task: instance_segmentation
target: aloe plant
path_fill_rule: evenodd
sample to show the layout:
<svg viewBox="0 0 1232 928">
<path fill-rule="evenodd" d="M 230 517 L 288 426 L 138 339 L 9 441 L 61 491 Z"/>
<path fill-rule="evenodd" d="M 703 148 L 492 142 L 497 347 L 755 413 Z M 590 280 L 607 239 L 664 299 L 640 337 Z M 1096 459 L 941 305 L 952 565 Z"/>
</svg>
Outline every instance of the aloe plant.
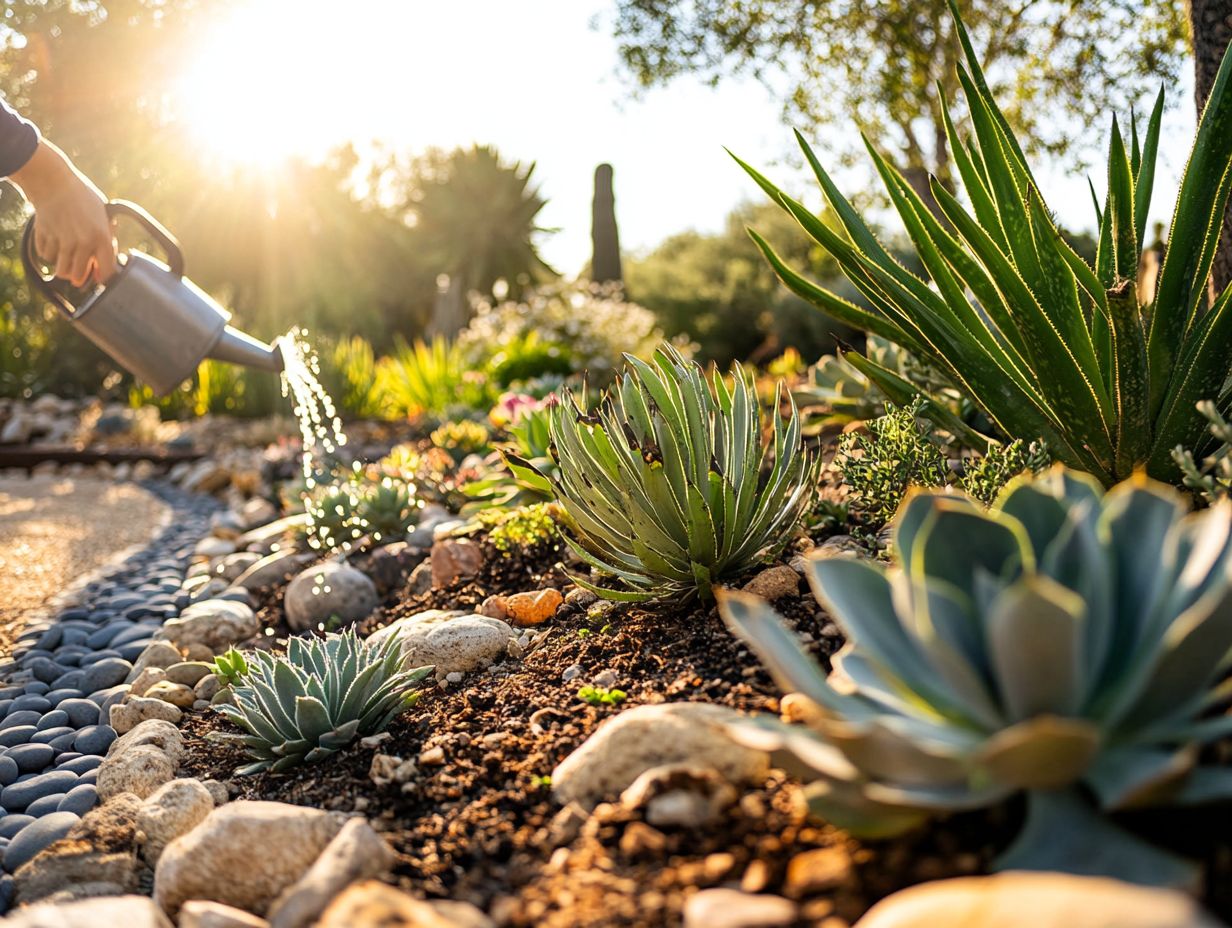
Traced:
<svg viewBox="0 0 1232 928">
<path fill-rule="evenodd" d="M 803 446 L 799 415 L 793 402 L 788 417 L 774 416 L 772 445 L 763 440 L 761 415 L 752 377 L 737 363 L 730 386 L 716 370 L 711 385 L 702 369 L 668 345 L 656 352 L 651 363 L 626 355 L 627 368 L 591 415 L 569 393 L 551 411 L 550 429 L 556 474 L 545 473 L 572 526 L 565 541 L 583 562 L 616 581 L 614 586 L 575 577 L 579 584 L 608 599 L 631 601 L 712 597 L 713 584 L 755 566 L 782 549 L 815 497 L 818 459 Z"/>
<path fill-rule="evenodd" d="M 796 137 L 844 231 L 833 230 L 749 165 L 740 164 L 836 261 L 871 307 L 859 307 L 791 270 L 756 232 L 753 238 L 789 288 L 834 318 L 892 341 L 941 369 L 1005 434 L 1029 442 L 1042 439 L 1057 459 L 1096 475 L 1107 486 L 1141 468 L 1172 483 L 1181 480 L 1171 449 L 1201 445 L 1207 423 L 1194 409 L 1199 399 L 1218 395 L 1221 412 L 1232 406 L 1232 394 L 1220 393 L 1232 361 L 1232 286 L 1207 307 L 1207 284 L 1225 204 L 1232 186 L 1232 55 L 1226 56 L 1210 93 L 1180 187 L 1163 265 L 1153 294 L 1137 292 L 1137 272 L 1152 191 L 1163 107 L 1162 90 L 1141 137 L 1132 119 L 1128 143 L 1115 119 L 1112 126 L 1106 198 L 1096 206 L 1100 235 L 1094 267 L 1075 253 L 1056 225 L 1014 135 L 992 96 L 965 29 L 951 0 L 967 66 L 958 68 L 975 138 L 961 139 L 946 108 L 942 111 L 949 147 L 965 189 L 968 207 L 934 178 L 930 188 L 939 216 L 870 142 L 868 151 L 929 277 L 921 280 L 894 259 L 845 199 L 801 135 Z M 851 351 L 846 359 L 892 397 L 903 386 L 897 374 Z"/>
<path fill-rule="evenodd" d="M 281 772 L 306 762 L 314 762 L 343 748 L 355 738 L 377 733 L 418 700 L 413 688 L 432 671 L 431 667 L 403 670 L 400 644 L 395 636 L 371 646 L 349 631 L 314 639 L 290 638 L 286 656 L 275 656 L 263 650 L 250 653 L 241 678 L 232 687 L 234 705 L 218 705 L 215 709 L 244 730 L 243 734 L 212 732 L 206 737 L 215 742 L 237 744 L 256 760 L 236 771 L 240 776 L 264 771 Z"/>
<path fill-rule="evenodd" d="M 766 717 L 732 731 L 739 740 L 779 753 L 784 765 L 805 779 L 812 808 L 835 824 L 867 837 L 895 834 L 937 813 L 982 807 L 1026 790 L 1028 816 L 1019 836 L 995 863 L 1000 869 L 1048 869 L 1107 875 L 1139 882 L 1188 883 L 1194 875 L 1190 864 L 1120 829 L 1099 812 L 1157 804 L 1188 804 L 1232 797 L 1232 770 L 1201 764 L 1198 747 L 1232 732 L 1232 715 L 1223 714 L 1232 644 L 1232 501 L 1187 517 L 1180 493 L 1140 475 L 1106 492 L 1093 477 L 1057 467 L 1040 478 L 1012 481 L 989 509 L 957 493 L 918 492 L 904 504 L 894 528 L 897 565 L 889 569 L 865 559 L 813 559 L 807 566 L 813 590 L 848 636 L 827 679 L 767 604 L 743 593 L 727 593 L 720 602 L 725 621 L 763 660 L 781 687 L 814 705 L 808 725 L 789 725 Z"/>
</svg>

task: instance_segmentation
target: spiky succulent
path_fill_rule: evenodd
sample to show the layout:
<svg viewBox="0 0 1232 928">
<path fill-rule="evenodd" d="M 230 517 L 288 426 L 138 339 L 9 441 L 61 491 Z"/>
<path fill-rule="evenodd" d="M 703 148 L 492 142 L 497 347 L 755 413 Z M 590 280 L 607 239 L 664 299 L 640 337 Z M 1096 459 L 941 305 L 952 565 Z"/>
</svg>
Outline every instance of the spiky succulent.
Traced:
<svg viewBox="0 0 1232 928">
<path fill-rule="evenodd" d="M 824 424 L 839 424 L 878 417 L 885 412 L 886 395 L 848 360 L 843 352 L 832 355 L 825 355 L 809 368 L 807 382 L 791 392 L 800 407 L 823 406 L 829 411 Z M 866 350 L 870 358 L 888 369 L 901 373 L 904 351 L 885 339 L 870 334 L 867 339 Z"/>
<path fill-rule="evenodd" d="M 728 593 L 720 606 L 728 624 L 758 653 L 783 689 L 801 694 L 807 726 L 764 719 L 732 731 L 740 739 L 776 752 L 806 781 L 812 808 L 835 824 L 867 837 L 896 833 L 936 813 L 981 807 L 1027 790 L 1027 819 L 1018 838 L 995 863 L 1001 869 L 1046 869 L 1108 875 L 1143 883 L 1187 883 L 1194 874 L 1188 863 L 1124 831 L 1098 813 L 1142 805 L 1196 803 L 1232 796 L 1232 771 L 1199 763 L 1199 746 L 1232 732 L 1232 716 L 1223 713 L 1232 633 L 1232 502 L 1186 517 L 1180 494 L 1139 475 L 1104 494 L 1096 478 L 1058 467 L 1036 480 L 1021 478 L 1009 485 L 989 510 L 960 495 L 921 492 L 909 499 L 896 519 L 894 546 L 900 565 L 889 569 L 863 559 L 813 559 L 808 568 L 814 591 L 849 637 L 827 679 L 768 605 L 746 594 Z"/>
<path fill-rule="evenodd" d="M 573 529 L 566 539 L 577 556 L 615 583 L 577 578 L 580 584 L 609 599 L 635 601 L 712 596 L 712 586 L 763 561 L 783 548 L 816 494 L 817 458 L 803 446 L 798 412 L 792 403 L 788 417 L 774 416 L 772 445 L 763 440 L 761 415 L 752 379 L 739 364 L 733 370 L 731 387 L 716 370 L 710 386 L 702 369 L 667 345 L 655 353 L 652 364 L 627 355 L 628 368 L 605 396 L 595 414 L 586 414 L 570 393 L 551 413 L 552 455 L 559 472 L 550 481 Z"/>
<path fill-rule="evenodd" d="M 313 639 L 290 638 L 286 656 L 275 656 L 265 651 L 252 651 L 241 681 L 233 687 L 234 705 L 219 705 L 215 709 L 246 732 L 242 734 L 211 732 L 209 740 L 240 745 L 255 761 L 235 771 L 239 776 L 264 771 L 281 772 L 306 762 L 314 762 L 343 748 L 355 738 L 379 732 L 418 699 L 413 688 L 432 671 L 431 667 L 403 670 L 399 639 L 392 635 L 377 645 L 369 645 L 349 631 Z"/>
<path fill-rule="evenodd" d="M 379 542 L 393 541 L 403 537 L 416 522 L 422 502 L 414 496 L 415 486 L 404 480 L 385 477 L 378 482 L 364 486 L 359 492 L 356 513 L 363 530 Z"/>
<path fill-rule="evenodd" d="M 968 35 L 950 1 L 965 62 L 958 70 L 973 138 L 961 139 L 942 100 L 941 113 L 950 154 L 965 189 L 965 204 L 936 177 L 922 194 L 869 143 L 872 159 L 928 277 L 916 276 L 884 248 L 800 136 L 801 147 L 842 227 L 835 230 L 752 168 L 750 174 L 836 261 L 866 302 L 860 307 L 790 269 L 760 237 L 755 239 L 788 288 L 837 319 L 889 339 L 937 368 L 985 412 L 1002 434 L 1027 441 L 1044 440 L 1057 460 L 1095 474 L 1107 485 L 1141 470 L 1178 484 L 1182 476 L 1170 453 L 1178 444 L 1191 448 L 1203 441 L 1207 422 L 1194 410 L 1198 400 L 1219 395 L 1232 363 L 1232 286 L 1209 304 L 1207 284 L 1232 183 L 1232 54 L 1226 54 L 1206 101 L 1180 184 L 1165 257 L 1153 289 L 1138 292 L 1138 271 L 1152 195 L 1164 104 L 1162 90 L 1142 134 L 1134 119 L 1125 138 L 1114 120 L 1109 149 L 1106 198 L 1095 206 L 1100 241 L 1093 266 L 1075 252 L 1057 225 L 1005 115 L 995 101 Z M 891 397 L 897 375 L 852 352 L 847 358 Z"/>
<path fill-rule="evenodd" d="M 356 484 L 349 480 L 344 480 L 338 483 L 332 483 L 318 489 L 306 499 L 306 509 L 309 519 L 306 531 L 309 545 L 315 549 L 331 551 L 349 547 L 363 536 L 365 529 L 357 510 L 359 503 Z"/>
<path fill-rule="evenodd" d="M 1220 413 L 1216 404 L 1208 399 L 1197 403 L 1198 412 L 1208 421 L 1210 436 L 1201 446 L 1209 452 L 1198 464 L 1194 452 L 1179 445 L 1173 451 L 1173 457 L 1182 472 L 1184 485 L 1197 493 L 1208 503 L 1214 503 L 1227 497 L 1232 490 L 1232 424 Z"/>
</svg>

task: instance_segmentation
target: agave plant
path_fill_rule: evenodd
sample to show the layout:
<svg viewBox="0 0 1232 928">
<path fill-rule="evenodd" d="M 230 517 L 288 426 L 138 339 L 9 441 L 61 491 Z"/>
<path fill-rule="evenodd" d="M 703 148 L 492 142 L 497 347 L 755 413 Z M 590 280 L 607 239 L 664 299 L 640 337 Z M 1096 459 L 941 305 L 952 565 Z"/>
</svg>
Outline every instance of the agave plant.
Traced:
<svg viewBox="0 0 1232 928">
<path fill-rule="evenodd" d="M 241 681 L 233 686 L 234 705 L 219 705 L 215 709 L 246 732 L 242 734 L 210 732 L 209 740 L 241 745 L 255 761 L 235 771 L 241 776 L 264 771 L 281 772 L 306 762 L 313 762 L 343 748 L 355 738 L 377 733 L 418 700 L 413 688 L 433 670 L 430 666 L 404 671 L 398 638 L 392 635 L 377 645 L 369 645 L 349 631 L 314 639 L 290 638 L 286 656 L 275 656 L 263 650 L 250 653 Z"/>
<path fill-rule="evenodd" d="M 627 355 L 628 370 L 620 376 L 594 415 L 586 414 L 570 393 L 551 412 L 552 457 L 559 471 L 548 479 L 574 530 L 566 542 L 583 561 L 620 585 L 600 585 L 579 577 L 577 583 L 609 599 L 631 601 L 712 596 L 713 584 L 762 562 L 783 548 L 815 496 L 818 459 L 803 447 L 799 416 L 793 402 L 788 418 L 775 415 L 772 446 L 763 441 L 761 416 L 752 377 L 737 363 L 730 388 L 717 370 L 710 386 L 702 369 L 668 345 L 656 352 L 651 364 Z"/>
<path fill-rule="evenodd" d="M 1012 481 L 989 510 L 957 493 L 919 492 L 907 501 L 896 520 L 894 548 L 900 565 L 890 569 L 863 559 L 814 559 L 807 568 L 814 592 L 849 636 L 827 679 L 766 603 L 742 593 L 727 593 L 720 606 L 729 626 L 757 652 L 784 690 L 799 693 L 811 708 L 807 727 L 764 718 L 732 732 L 740 739 L 778 753 L 804 780 L 813 810 L 860 836 L 885 836 L 907 829 L 934 813 L 982 807 L 1026 790 L 1028 816 L 1019 836 L 995 863 L 1001 869 L 1044 869 L 1108 875 L 1139 882 L 1187 883 L 1194 873 L 1186 862 L 1127 833 L 1098 812 L 1154 804 L 1187 804 L 1232 797 L 1232 770 L 1200 764 L 1199 746 L 1232 732 L 1232 716 L 1222 714 L 1232 643 L 1232 502 L 1188 517 L 1180 493 L 1140 475 L 1106 493 L 1093 477 L 1056 467 L 1042 477 Z"/>
<path fill-rule="evenodd" d="M 306 509 L 309 519 L 306 531 L 309 544 L 314 549 L 330 551 L 348 547 L 361 538 L 365 530 L 357 511 L 360 502 L 354 483 L 348 479 L 338 483 L 325 485 L 306 499 Z"/>
<path fill-rule="evenodd" d="M 975 139 L 961 140 L 946 109 L 943 114 L 950 150 L 966 191 L 969 208 L 934 178 L 929 189 L 940 216 L 869 143 L 869 152 L 930 279 L 922 281 L 894 259 L 841 194 L 802 136 L 798 141 L 844 231 L 836 232 L 755 170 L 741 162 L 756 182 L 834 257 L 871 308 L 861 308 L 795 273 L 754 233 L 754 239 L 789 288 L 836 319 L 892 341 L 940 369 L 1008 435 L 1029 442 L 1042 438 L 1057 459 L 1094 474 L 1107 486 L 1144 466 L 1151 475 L 1177 483 L 1181 476 L 1170 452 L 1179 444 L 1202 451 L 1206 424 L 1194 407 L 1200 398 L 1218 396 L 1232 361 L 1232 287 L 1207 306 L 1207 282 L 1230 185 L 1227 181 L 1232 149 L 1232 55 L 1226 55 L 1202 115 L 1173 216 L 1168 250 L 1153 293 L 1137 293 L 1137 272 L 1152 191 L 1163 107 L 1162 90 L 1141 138 L 1132 120 L 1128 145 L 1115 119 L 1112 126 L 1106 199 L 1097 210 L 1101 234 L 1093 268 L 1071 248 L 1056 225 L 1018 143 L 991 94 L 967 33 L 957 22 L 967 66 L 959 69 Z M 891 396 L 898 375 L 853 352 L 846 359 Z"/>
</svg>

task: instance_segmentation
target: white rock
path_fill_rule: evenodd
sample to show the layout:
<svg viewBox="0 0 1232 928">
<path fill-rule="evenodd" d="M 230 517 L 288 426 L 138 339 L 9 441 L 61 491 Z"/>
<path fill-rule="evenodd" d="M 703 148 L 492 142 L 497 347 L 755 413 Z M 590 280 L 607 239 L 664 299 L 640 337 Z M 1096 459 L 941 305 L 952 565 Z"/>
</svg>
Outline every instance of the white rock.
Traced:
<svg viewBox="0 0 1232 928">
<path fill-rule="evenodd" d="M 175 839 L 186 833 L 203 820 L 215 806 L 209 790 L 197 779 L 185 778 L 168 781 L 147 797 L 138 811 L 137 827 L 144 835 L 142 856 L 151 867 L 156 865 L 166 846 Z"/>
<path fill-rule="evenodd" d="M 163 753 L 177 766 L 183 758 L 185 751 L 183 735 L 175 725 L 163 720 L 147 720 L 114 741 L 108 752 L 107 759 L 116 758 L 135 748 L 148 746 L 156 748 Z"/>
<path fill-rule="evenodd" d="M 294 884 L 282 893 L 270 909 L 269 918 L 272 928 L 304 928 L 316 921 L 332 899 L 353 882 L 378 875 L 394 865 L 396 856 L 386 843 L 365 820 L 356 818 L 347 822 L 304 875 Z"/>
<path fill-rule="evenodd" d="M 24 908 L 2 922 L 7 928 L 105 928 L 171 928 L 171 923 L 149 898 L 142 896 L 126 895 L 96 897 L 65 903 L 42 903 Z"/>
<path fill-rule="evenodd" d="M 378 881 L 371 880 L 352 885 L 332 901 L 315 928 L 372 928 L 377 925 L 401 928 L 495 928 L 495 923 L 474 906 L 462 901 L 446 900 L 424 901 Z"/>
<path fill-rule="evenodd" d="M 214 900 L 262 916 L 281 892 L 300 878 L 343 826 L 343 816 L 305 807 L 265 801 L 235 801 L 214 810 L 201 824 L 166 847 L 155 870 L 154 899 L 172 917 L 185 901 L 192 899 Z"/>
<path fill-rule="evenodd" d="M 770 767 L 767 754 L 735 743 L 725 733 L 725 726 L 741 716 L 729 708 L 703 703 L 669 703 L 634 707 L 602 723 L 592 736 L 557 766 L 551 775 L 555 797 L 562 803 L 574 801 L 589 807 L 604 799 L 614 799 L 648 769 L 670 764 L 686 763 L 692 767 L 711 768 L 732 784 L 757 783 L 765 777 Z"/>
<path fill-rule="evenodd" d="M 272 521 L 277 517 L 277 510 L 274 505 L 267 500 L 260 497 L 253 497 L 243 503 L 237 513 L 239 522 L 248 530 L 263 525 Z"/>
<path fill-rule="evenodd" d="M 343 562 L 330 560 L 308 568 L 293 579 L 287 588 L 284 602 L 287 624 L 297 631 L 311 630 L 335 616 L 347 624 L 366 618 L 380 603 L 374 582 L 360 571 Z"/>
<path fill-rule="evenodd" d="M 182 710 L 175 705 L 157 698 L 131 697 L 124 703 L 111 706 L 109 722 L 118 734 L 125 734 L 142 722 L 150 720 L 164 720 L 175 725 L 182 719 Z"/>
<path fill-rule="evenodd" d="M 281 582 L 288 576 L 296 573 L 317 559 L 314 554 L 296 552 L 292 550 L 285 550 L 264 556 L 255 562 L 234 579 L 234 585 L 243 587 L 250 590 L 258 590 Z"/>
<path fill-rule="evenodd" d="M 212 493 L 222 489 L 231 481 L 231 475 L 228 469 L 215 461 L 206 459 L 193 466 L 183 475 L 181 483 L 184 488 L 192 492 Z"/>
<path fill-rule="evenodd" d="M 183 905 L 180 911 L 179 928 L 267 928 L 269 923 L 264 919 L 233 907 L 214 902 L 199 900 L 190 900 Z"/>
<path fill-rule="evenodd" d="M 98 768 L 97 789 L 100 800 L 105 801 L 124 792 L 130 792 L 141 798 L 149 796 L 161 786 L 174 778 L 176 766 L 166 753 L 151 745 L 144 745 L 131 748 L 118 755 L 105 758 Z"/>
<path fill-rule="evenodd" d="M 516 633 L 507 623 L 490 617 L 439 610 L 431 610 L 406 617 L 374 633 L 368 640 L 378 643 L 393 635 L 400 639 L 404 666 L 410 668 L 434 664 L 439 680 L 454 672 L 464 673 L 491 664 L 505 655 L 508 642 L 516 637 Z"/>
<path fill-rule="evenodd" d="M 144 696 L 147 690 L 154 685 L 166 679 L 166 674 L 164 669 L 157 667 L 145 667 L 131 683 L 129 693 L 136 697 Z"/>
<path fill-rule="evenodd" d="M 689 897 L 684 906 L 683 919 L 684 928 L 778 928 L 795 924 L 798 916 L 796 903 L 782 897 L 751 894 L 728 888 L 717 888 L 700 891 Z"/>
<path fill-rule="evenodd" d="M 165 668 L 181 661 L 182 656 L 175 646 L 166 641 L 154 641 L 141 652 L 125 681 L 132 684 L 146 668 Z"/>
<path fill-rule="evenodd" d="M 194 554 L 201 557 L 212 558 L 225 556 L 236 552 L 236 545 L 234 541 L 212 536 L 208 536 L 197 543 L 194 549 Z"/>
<path fill-rule="evenodd" d="M 248 549 L 258 545 L 265 546 L 279 540 L 284 535 L 306 525 L 308 518 L 306 514 L 300 513 L 281 518 L 256 527 L 246 532 L 237 539 L 237 546 L 241 549 Z"/>
<path fill-rule="evenodd" d="M 182 651 L 194 644 L 201 644 L 216 652 L 224 651 L 229 647 L 252 637 L 258 632 L 259 626 L 253 610 L 244 604 L 229 600 L 208 599 L 189 606 L 183 610 L 180 616 L 165 623 L 154 637 L 170 642 Z"/>
<path fill-rule="evenodd" d="M 0 444 L 23 444 L 29 441 L 33 431 L 33 424 L 31 418 L 22 413 L 16 413 L 6 421 L 0 432 Z"/>
<path fill-rule="evenodd" d="M 1063 926 L 1067 928 L 1219 928 L 1220 923 L 1204 913 L 1193 899 L 1178 891 L 1139 887 L 1104 878 L 1081 877 L 1056 873 L 1009 872 L 988 877 L 969 877 L 927 883 L 905 889 L 880 901 L 857 923 L 856 928 L 990 928 L 1040 928 L 1044 926 Z"/>
<path fill-rule="evenodd" d="M 220 562 L 214 569 L 215 574 L 225 580 L 230 581 L 236 580 L 255 564 L 261 560 L 261 556 L 254 552 L 243 551 L 229 554 L 222 558 Z"/>
</svg>

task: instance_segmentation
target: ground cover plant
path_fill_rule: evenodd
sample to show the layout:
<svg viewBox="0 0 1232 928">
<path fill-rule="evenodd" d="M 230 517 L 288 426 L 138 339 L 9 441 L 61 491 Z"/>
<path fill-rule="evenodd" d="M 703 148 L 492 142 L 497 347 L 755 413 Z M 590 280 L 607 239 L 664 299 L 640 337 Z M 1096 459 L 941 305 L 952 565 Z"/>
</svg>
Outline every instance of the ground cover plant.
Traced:
<svg viewBox="0 0 1232 928">
<path fill-rule="evenodd" d="M 1108 189 L 1102 205 L 1096 204 L 1100 230 L 1098 251 L 1093 267 L 1073 250 L 1054 222 L 1019 145 L 989 89 L 976 54 L 952 4 L 966 58 L 958 73 L 972 119 L 973 139 L 961 139 L 947 113 L 945 124 L 951 156 L 958 167 L 970 208 L 934 179 L 930 188 L 937 213 L 867 139 L 869 154 L 929 276 L 927 282 L 909 272 L 888 253 L 833 182 L 801 135 L 799 143 L 843 229 L 837 233 L 750 166 L 740 162 L 759 185 L 831 254 L 873 309 L 862 308 L 796 274 L 753 232 L 786 285 L 834 318 L 890 340 L 938 367 L 1011 438 L 1045 441 L 1056 459 L 1096 475 L 1106 486 L 1144 466 L 1151 475 L 1179 484 L 1181 476 L 1171 451 L 1179 444 L 1202 452 L 1211 439 L 1195 403 L 1216 395 L 1223 411 L 1231 400 L 1220 392 L 1232 360 L 1232 287 L 1208 304 L 1207 284 L 1228 192 L 1232 152 L 1232 57 L 1227 55 L 1208 98 L 1181 183 L 1164 261 L 1154 292 L 1138 293 L 1137 278 L 1155 172 L 1163 105 L 1162 90 L 1142 135 L 1132 119 L 1128 143 L 1114 119 L 1108 161 Z M 853 351 L 847 359 L 875 383 L 892 389 L 896 377 Z"/>
<path fill-rule="evenodd" d="M 898 833 L 934 814 L 989 805 L 1025 789 L 1028 817 L 1016 841 L 996 860 L 996 867 L 1107 875 L 1142 883 L 1192 884 L 1193 866 L 1121 830 L 1097 812 L 1143 805 L 1200 803 L 1232 797 L 1232 777 L 1226 767 L 1200 763 L 1197 746 L 1227 735 L 1232 719 L 1205 711 L 1220 700 L 1232 642 L 1232 511 L 1228 503 L 1188 518 L 1178 492 L 1138 477 L 1105 493 L 1095 478 L 1058 467 L 1043 477 L 1013 482 L 988 510 L 961 495 L 918 492 L 904 507 L 895 524 L 896 565 L 889 569 L 864 559 L 814 558 L 807 569 L 814 590 L 848 635 L 827 679 L 767 604 L 746 594 L 728 593 L 720 603 L 726 621 L 761 657 L 782 687 L 812 704 L 807 727 L 766 720 L 735 730 L 735 737 L 777 752 L 806 780 L 813 809 L 855 835 L 882 836 Z"/>
<path fill-rule="evenodd" d="M 659 350 L 650 364 L 628 355 L 628 367 L 592 414 L 586 413 L 569 391 L 551 411 L 551 436 L 558 473 L 549 480 L 572 528 L 566 539 L 576 555 L 602 575 L 600 580 L 577 577 L 577 583 L 609 599 L 633 601 L 698 597 L 709 600 L 715 584 L 764 562 L 785 546 L 814 497 L 818 458 L 803 446 L 799 414 L 792 403 L 787 417 L 774 415 L 772 443 L 762 441 L 762 415 L 752 379 L 739 364 L 733 368 L 731 386 L 717 371 L 709 384 L 702 368 L 669 346 Z"/>
</svg>

